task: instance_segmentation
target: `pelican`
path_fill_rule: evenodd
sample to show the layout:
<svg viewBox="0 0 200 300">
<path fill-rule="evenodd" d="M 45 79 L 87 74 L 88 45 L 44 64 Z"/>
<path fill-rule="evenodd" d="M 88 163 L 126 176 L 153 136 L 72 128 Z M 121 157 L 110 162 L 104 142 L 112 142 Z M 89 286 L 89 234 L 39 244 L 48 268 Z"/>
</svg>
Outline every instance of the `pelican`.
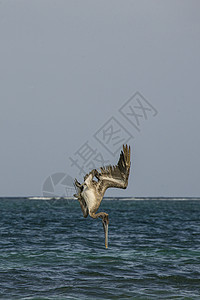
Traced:
<svg viewBox="0 0 200 300">
<path fill-rule="evenodd" d="M 108 214 L 104 212 L 96 213 L 99 207 L 103 198 L 105 191 L 109 188 L 119 188 L 126 189 L 128 184 L 128 180 L 130 168 L 130 146 L 123 145 L 123 150 L 120 155 L 117 165 L 113 166 L 110 165 L 101 167 L 100 171 L 93 169 L 90 173 L 85 175 L 84 181 L 81 185 L 76 178 L 74 183 L 76 190 L 76 194 L 73 196 L 78 199 L 83 215 L 85 218 L 89 215 L 94 219 L 101 218 L 102 220 L 105 236 L 105 247 L 108 248 L 108 227 L 109 221 Z M 92 179 L 96 176 L 96 180 Z"/>
</svg>

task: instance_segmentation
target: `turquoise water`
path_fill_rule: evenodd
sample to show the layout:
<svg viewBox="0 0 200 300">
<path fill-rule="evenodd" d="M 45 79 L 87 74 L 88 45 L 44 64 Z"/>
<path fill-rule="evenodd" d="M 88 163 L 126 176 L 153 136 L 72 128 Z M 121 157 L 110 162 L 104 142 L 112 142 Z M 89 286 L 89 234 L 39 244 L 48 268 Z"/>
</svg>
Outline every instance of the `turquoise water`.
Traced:
<svg viewBox="0 0 200 300">
<path fill-rule="evenodd" d="M 110 217 L 109 232 L 109 248 L 105 250 L 103 228 L 100 220 L 86 219 L 82 217 L 79 205 L 76 201 L 68 200 L 47 201 L 19 199 L 0 199 L 0 226 L 1 230 L 0 245 L 0 299 L 7 299 L 200 299 L 200 201 L 187 200 L 183 201 L 147 200 L 136 201 L 110 200 L 104 200 L 101 205 L 102 211 L 108 212 Z"/>
</svg>

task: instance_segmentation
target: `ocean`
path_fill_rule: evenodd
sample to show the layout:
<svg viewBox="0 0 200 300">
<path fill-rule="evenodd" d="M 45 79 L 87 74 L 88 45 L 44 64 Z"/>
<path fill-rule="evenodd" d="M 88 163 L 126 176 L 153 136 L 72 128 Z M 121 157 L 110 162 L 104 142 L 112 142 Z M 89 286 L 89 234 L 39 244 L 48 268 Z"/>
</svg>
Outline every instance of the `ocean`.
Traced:
<svg viewBox="0 0 200 300">
<path fill-rule="evenodd" d="M 108 250 L 104 245 L 104 233 L 101 220 L 84 219 L 78 202 L 70 199 L 52 199 L 48 200 L 32 198 L 0 198 L 0 299 L 86 299 L 200 299 L 200 201 L 192 199 L 138 199 L 116 198 L 103 200 L 99 211 L 106 211 L 109 215 L 109 229 Z"/>
</svg>

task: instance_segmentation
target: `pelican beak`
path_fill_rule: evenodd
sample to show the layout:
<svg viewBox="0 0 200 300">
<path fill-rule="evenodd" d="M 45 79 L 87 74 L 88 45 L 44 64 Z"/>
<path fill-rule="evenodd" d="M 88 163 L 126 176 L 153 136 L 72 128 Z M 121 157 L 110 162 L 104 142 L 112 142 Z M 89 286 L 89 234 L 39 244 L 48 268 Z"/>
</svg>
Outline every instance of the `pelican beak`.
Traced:
<svg viewBox="0 0 200 300">
<path fill-rule="evenodd" d="M 104 230 L 105 236 L 105 247 L 108 248 L 108 220 L 104 219 L 105 220 L 102 220 Z"/>
</svg>

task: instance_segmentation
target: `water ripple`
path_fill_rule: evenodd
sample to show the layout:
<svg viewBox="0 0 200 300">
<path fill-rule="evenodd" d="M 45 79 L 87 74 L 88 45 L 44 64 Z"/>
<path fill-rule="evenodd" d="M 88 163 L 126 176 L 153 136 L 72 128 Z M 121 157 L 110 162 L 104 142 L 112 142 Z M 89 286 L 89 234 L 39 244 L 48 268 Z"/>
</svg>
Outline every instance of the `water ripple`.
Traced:
<svg viewBox="0 0 200 300">
<path fill-rule="evenodd" d="M 103 229 L 100 220 L 84 219 L 81 215 L 80 207 L 76 201 L 65 202 L 61 200 L 57 201 L 56 207 L 50 206 L 40 201 L 14 200 L 0 200 L 0 224 L 1 228 L 0 251 L 0 298 L 5 299 L 156 299 L 199 299 L 200 291 L 200 201 L 102 201 L 102 209 L 110 214 L 109 237 L 109 248 L 105 250 Z"/>
</svg>

